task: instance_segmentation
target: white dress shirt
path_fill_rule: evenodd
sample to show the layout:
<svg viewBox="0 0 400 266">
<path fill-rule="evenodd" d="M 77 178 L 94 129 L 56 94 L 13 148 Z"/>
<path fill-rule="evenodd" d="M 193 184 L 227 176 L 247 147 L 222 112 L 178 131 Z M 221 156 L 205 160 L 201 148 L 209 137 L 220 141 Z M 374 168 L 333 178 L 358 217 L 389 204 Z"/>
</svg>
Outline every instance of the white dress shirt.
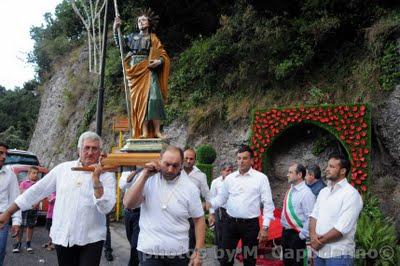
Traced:
<svg viewBox="0 0 400 266">
<path fill-rule="evenodd" d="M 20 194 L 17 177 L 8 167 L 4 166 L 0 170 L 0 212 L 4 213 Z M 21 225 L 21 211 L 17 211 L 19 212 L 14 213 L 12 217 L 12 225 Z"/>
<path fill-rule="evenodd" d="M 303 225 L 302 229 L 299 233 L 299 237 L 302 239 L 306 239 L 309 235 L 309 217 L 313 210 L 316 199 L 315 196 L 309 187 L 303 181 L 295 186 L 291 185 L 292 191 L 291 197 L 292 199 L 293 208 L 297 216 L 301 221 Z M 281 220 L 282 226 L 286 229 L 293 229 L 291 226 L 290 228 L 283 211 L 281 215 Z M 285 208 L 285 206 L 282 207 Z"/>
<path fill-rule="evenodd" d="M 111 211 L 115 203 L 115 191 L 116 185 L 114 173 L 104 173 L 100 175 L 100 181 L 103 185 L 104 193 L 100 199 L 95 199 L 91 172 L 75 171 L 70 170 L 72 167 L 81 166 L 79 161 L 70 161 L 59 164 L 54 168 L 43 178 L 17 198 L 15 202 L 21 210 L 25 210 L 29 209 L 31 205 L 39 201 L 54 192 L 58 195 L 55 203 L 53 215 L 53 221 L 50 233 L 53 243 L 66 247 L 76 245 L 82 246 L 87 244 L 105 240 L 106 236 L 106 220 L 105 215 Z"/>
<path fill-rule="evenodd" d="M 257 218 L 260 214 L 261 202 L 263 205 L 263 227 L 269 226 L 270 221 L 274 218 L 273 214 L 274 208 L 271 191 L 267 175 L 251 168 L 248 172 L 242 175 L 239 171 L 236 171 L 227 176 L 224 181 L 221 192 L 217 196 L 217 197 L 211 200 L 212 207 L 216 209 L 226 204 L 227 212 L 229 216 L 237 218 Z"/>
<path fill-rule="evenodd" d="M 188 232 L 190 227 L 188 218 L 198 218 L 203 216 L 204 214 L 200 198 L 199 191 L 189 179 L 185 176 L 181 176 L 171 181 L 167 181 L 161 177 L 160 172 L 149 178 L 145 184 L 143 192 L 144 199 L 141 205 L 141 210 L 139 223 L 140 227 L 137 249 L 138 250 L 147 254 L 174 256 L 185 254 L 189 251 L 189 234 Z"/>
<path fill-rule="evenodd" d="M 363 206 L 362 198 L 356 189 L 348 183 L 349 182 L 345 179 L 337 183 L 333 188 L 329 183 L 328 186 L 321 190 L 318 197 L 311 216 L 317 220 L 316 225 L 316 233 L 319 235 L 323 235 L 334 228 L 343 235 L 340 239 L 334 242 L 326 244 L 319 250 L 317 251 L 317 255 L 322 258 L 330 258 L 338 256 L 347 255 L 354 256 L 355 250 L 355 244 L 354 237 L 356 229 L 357 221 L 360 212 Z"/>
<path fill-rule="evenodd" d="M 210 195 L 210 200 L 214 198 L 220 193 L 221 193 L 223 183 L 224 179 L 223 180 L 222 176 L 220 176 L 216 178 L 211 182 Z M 211 207 L 210 209 L 210 213 L 212 214 L 215 213 L 215 209 Z M 220 207 L 225 208 L 226 208 L 226 204 L 225 204 Z"/>
<path fill-rule="evenodd" d="M 207 182 L 207 177 L 198 167 L 194 166 L 192 170 L 189 174 L 183 169 L 181 173 L 189 177 L 189 178 L 195 185 L 200 191 L 201 196 L 205 199 L 206 202 L 210 202 L 210 193 L 209 188 Z"/>
<path fill-rule="evenodd" d="M 127 180 L 128 176 L 132 173 L 129 171 L 123 171 L 119 180 L 119 188 L 124 191 L 128 189 L 135 181 L 138 175 L 135 175 L 130 182 L 127 182 Z"/>
</svg>

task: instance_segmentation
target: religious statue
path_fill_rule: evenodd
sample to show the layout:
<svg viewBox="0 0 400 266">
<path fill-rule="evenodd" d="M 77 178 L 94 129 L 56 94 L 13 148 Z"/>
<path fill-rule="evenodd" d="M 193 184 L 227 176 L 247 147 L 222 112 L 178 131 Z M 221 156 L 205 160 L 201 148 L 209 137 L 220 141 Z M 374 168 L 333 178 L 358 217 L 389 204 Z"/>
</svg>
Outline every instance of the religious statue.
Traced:
<svg viewBox="0 0 400 266">
<path fill-rule="evenodd" d="M 164 104 L 167 101 L 170 60 L 162 44 L 154 32 L 156 26 L 159 18 L 149 9 L 141 12 L 137 19 L 137 25 L 140 33 L 132 33 L 128 35 L 124 35 L 122 39 L 122 46 L 127 53 L 124 62 L 125 71 L 130 93 L 129 97 L 130 101 L 130 118 L 132 134 L 132 138 L 164 138 L 160 130 L 160 125 L 161 121 L 166 119 Z M 121 19 L 117 16 L 114 22 L 114 35 L 117 45 L 119 45 L 118 39 L 116 33 L 121 24 Z"/>
</svg>

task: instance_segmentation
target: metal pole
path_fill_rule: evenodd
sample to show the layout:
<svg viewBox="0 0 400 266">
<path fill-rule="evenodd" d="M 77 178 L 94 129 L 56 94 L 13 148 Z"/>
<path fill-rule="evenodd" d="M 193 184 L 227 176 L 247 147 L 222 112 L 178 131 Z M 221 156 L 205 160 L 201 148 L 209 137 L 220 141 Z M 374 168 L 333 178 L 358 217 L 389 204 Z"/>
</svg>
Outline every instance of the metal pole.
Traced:
<svg viewBox="0 0 400 266">
<path fill-rule="evenodd" d="M 117 186 L 117 191 L 116 208 L 116 216 L 115 214 L 116 221 L 119 221 L 120 216 L 121 202 L 120 200 L 121 196 L 121 191 L 119 186 Z M 123 145 L 123 135 L 122 130 L 120 130 L 119 135 L 119 142 L 118 149 L 121 149 Z M 122 172 L 118 172 L 117 175 L 117 183 L 118 185 L 122 174 L 120 173 Z"/>
<path fill-rule="evenodd" d="M 130 136 L 131 137 L 134 130 L 133 128 L 132 130 L 131 119 L 131 112 L 130 93 L 127 82 L 125 69 L 123 52 L 122 35 L 120 27 L 118 27 L 118 33 L 117 31 L 118 36 L 118 40 L 120 51 L 120 56 L 123 72 L 123 77 L 125 93 L 126 106 L 127 110 L 129 128 Z M 118 9 L 118 7 L 117 0 L 114 0 L 115 17 L 119 17 L 120 15 Z"/>
<path fill-rule="evenodd" d="M 104 75 L 105 71 L 106 55 L 107 37 L 108 21 L 107 16 L 108 4 L 108 0 L 107 0 L 105 6 L 105 13 L 103 29 L 103 40 L 101 61 L 100 70 L 100 78 L 98 92 L 97 108 L 96 113 L 96 132 L 100 137 L 102 133 L 103 116 L 103 112 L 104 92 Z"/>
</svg>

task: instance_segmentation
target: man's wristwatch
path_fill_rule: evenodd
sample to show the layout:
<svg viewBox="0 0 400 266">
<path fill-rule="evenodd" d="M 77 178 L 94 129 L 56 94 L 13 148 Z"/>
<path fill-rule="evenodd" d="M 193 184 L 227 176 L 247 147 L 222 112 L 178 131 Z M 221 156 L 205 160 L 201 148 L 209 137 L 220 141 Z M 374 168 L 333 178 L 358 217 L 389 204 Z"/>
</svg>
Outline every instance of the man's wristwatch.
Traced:
<svg viewBox="0 0 400 266">
<path fill-rule="evenodd" d="M 206 249 L 204 248 L 195 248 L 194 251 L 198 253 L 200 256 L 200 257 L 204 257 L 206 254 Z"/>
</svg>

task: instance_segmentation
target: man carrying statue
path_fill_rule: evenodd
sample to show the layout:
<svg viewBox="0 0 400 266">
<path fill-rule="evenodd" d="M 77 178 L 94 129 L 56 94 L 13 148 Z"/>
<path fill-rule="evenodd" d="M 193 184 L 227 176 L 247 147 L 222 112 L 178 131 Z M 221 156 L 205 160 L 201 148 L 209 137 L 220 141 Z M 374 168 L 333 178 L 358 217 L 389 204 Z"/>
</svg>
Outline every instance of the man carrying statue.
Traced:
<svg viewBox="0 0 400 266">
<path fill-rule="evenodd" d="M 168 92 L 168 83 L 170 64 L 170 60 L 160 41 L 153 32 L 158 21 L 158 17 L 149 9 L 140 13 L 137 20 L 137 25 L 140 32 L 122 36 L 122 46 L 124 50 L 128 52 L 124 60 L 125 71 L 130 91 L 129 99 L 130 101 L 130 119 L 133 138 L 163 138 L 160 129 L 161 120 L 165 120 L 166 117 L 164 107 Z M 121 23 L 121 19 L 117 16 L 114 22 L 114 35 L 117 45 L 119 44 L 116 32 Z"/>
</svg>

